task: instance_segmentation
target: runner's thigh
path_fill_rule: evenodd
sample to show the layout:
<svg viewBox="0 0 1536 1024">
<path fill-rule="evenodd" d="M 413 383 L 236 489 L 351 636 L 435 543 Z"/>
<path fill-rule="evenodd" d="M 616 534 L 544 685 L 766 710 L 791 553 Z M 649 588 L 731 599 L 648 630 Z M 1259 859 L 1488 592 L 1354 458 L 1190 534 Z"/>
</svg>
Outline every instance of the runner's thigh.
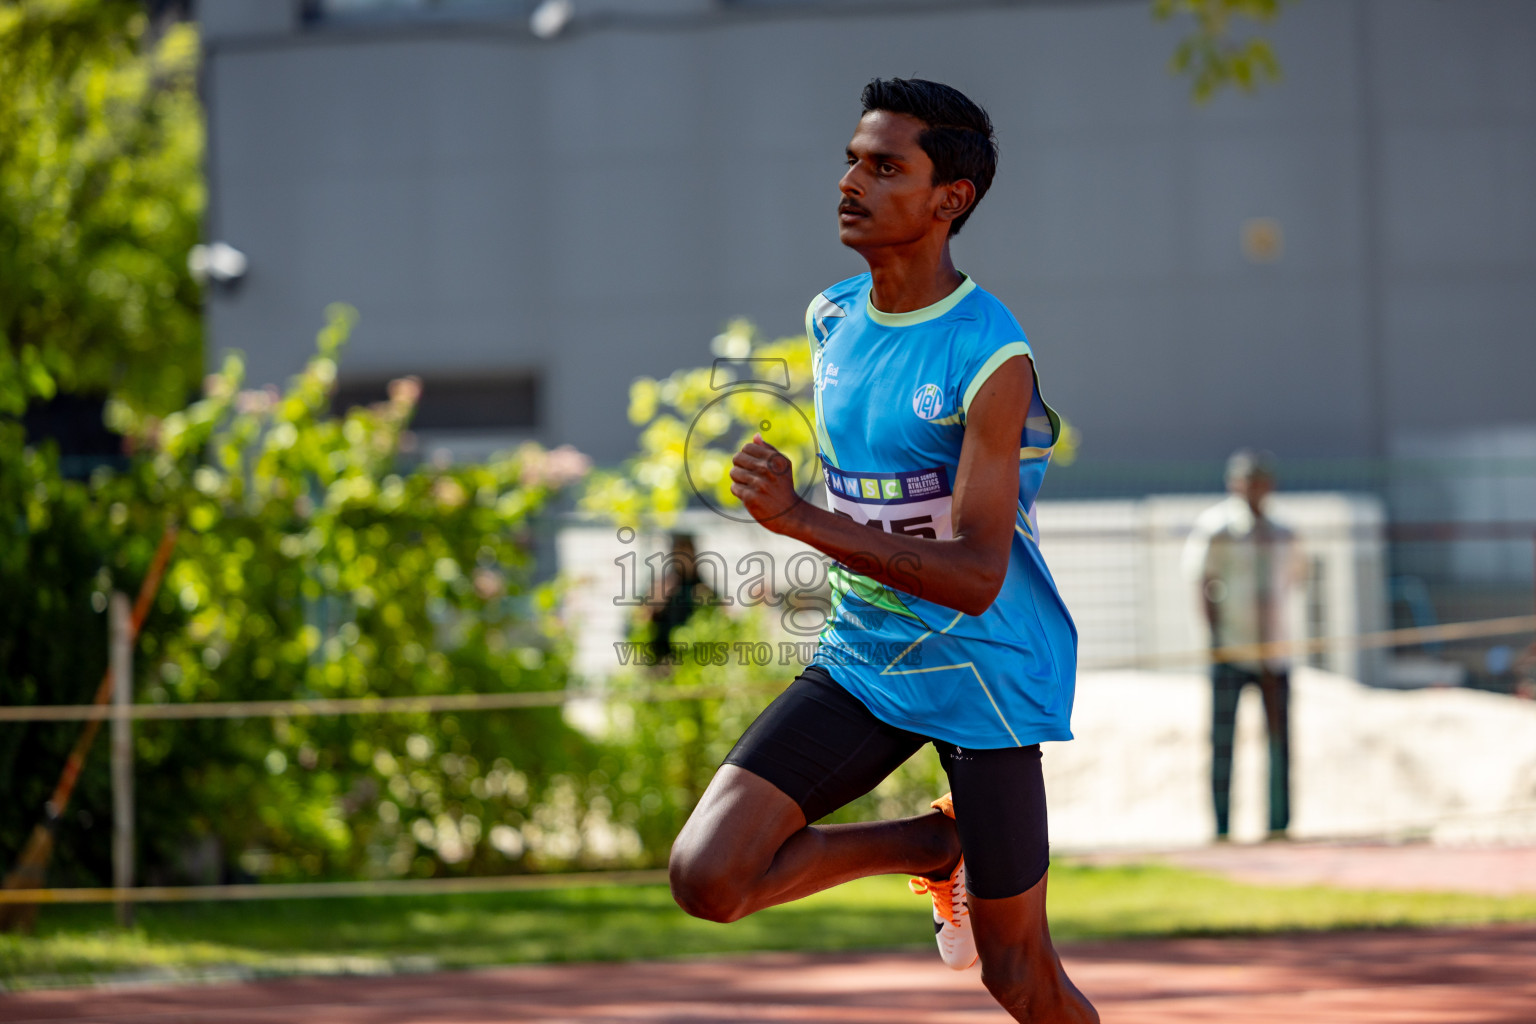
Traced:
<svg viewBox="0 0 1536 1024">
<path fill-rule="evenodd" d="M 956 824 L 965 858 L 967 892 L 983 899 L 1005 899 L 1030 890 L 1044 876 L 1050 863 L 1045 794 L 1039 745 L 985 750 L 958 748 L 943 741 L 934 741 L 952 788 Z"/>
<path fill-rule="evenodd" d="M 870 791 L 928 741 L 926 737 L 884 723 L 818 665 L 808 668 L 761 713 L 726 757 L 724 763 L 736 765 L 772 783 L 800 806 L 809 824 Z"/>
</svg>

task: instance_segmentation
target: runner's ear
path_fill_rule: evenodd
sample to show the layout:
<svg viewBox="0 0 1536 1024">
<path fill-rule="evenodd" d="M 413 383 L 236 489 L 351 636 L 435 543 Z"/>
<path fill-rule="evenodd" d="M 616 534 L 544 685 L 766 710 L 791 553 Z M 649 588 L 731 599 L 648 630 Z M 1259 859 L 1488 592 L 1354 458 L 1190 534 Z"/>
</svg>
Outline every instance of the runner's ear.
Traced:
<svg viewBox="0 0 1536 1024">
<path fill-rule="evenodd" d="M 967 212 L 975 204 L 976 192 L 974 185 L 968 178 L 938 186 L 943 192 L 936 215 L 939 220 L 946 223 L 954 221 Z"/>
</svg>

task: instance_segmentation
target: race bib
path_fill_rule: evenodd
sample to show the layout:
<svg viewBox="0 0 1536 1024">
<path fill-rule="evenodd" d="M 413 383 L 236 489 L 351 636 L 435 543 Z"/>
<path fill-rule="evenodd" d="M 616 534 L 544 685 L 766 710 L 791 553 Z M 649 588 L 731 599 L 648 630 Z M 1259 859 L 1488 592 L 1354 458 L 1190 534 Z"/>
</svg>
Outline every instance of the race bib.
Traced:
<svg viewBox="0 0 1536 1024">
<path fill-rule="evenodd" d="M 898 473 L 854 473 L 832 467 L 822 458 L 830 511 L 887 532 L 936 539 L 952 539 L 951 512 L 952 496 L 946 468 L 938 468 Z"/>
</svg>

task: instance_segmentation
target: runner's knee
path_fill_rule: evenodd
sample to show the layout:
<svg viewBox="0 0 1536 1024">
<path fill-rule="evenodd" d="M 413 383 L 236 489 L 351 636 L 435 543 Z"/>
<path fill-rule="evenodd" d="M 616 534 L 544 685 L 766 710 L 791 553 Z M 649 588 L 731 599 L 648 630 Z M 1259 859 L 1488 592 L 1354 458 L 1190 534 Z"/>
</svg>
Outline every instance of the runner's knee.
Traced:
<svg viewBox="0 0 1536 1024">
<path fill-rule="evenodd" d="M 744 916 L 748 894 L 742 890 L 738 877 L 723 863 L 689 850 L 675 847 L 669 861 L 669 881 L 674 900 L 688 915 L 720 923 L 728 923 Z"/>
</svg>

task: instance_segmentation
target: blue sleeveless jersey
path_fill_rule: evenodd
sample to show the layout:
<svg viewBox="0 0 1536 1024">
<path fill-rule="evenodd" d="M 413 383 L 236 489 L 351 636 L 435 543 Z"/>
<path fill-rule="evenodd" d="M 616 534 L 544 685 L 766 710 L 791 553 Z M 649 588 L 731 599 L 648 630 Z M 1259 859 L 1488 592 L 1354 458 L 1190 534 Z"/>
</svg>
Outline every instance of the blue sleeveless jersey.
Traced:
<svg viewBox="0 0 1536 1024">
<path fill-rule="evenodd" d="M 1008 571 L 998 599 L 980 616 L 970 616 L 860 576 L 857 564 L 831 568 L 832 606 L 815 661 L 886 723 L 961 746 L 984 749 L 1069 739 L 1076 663 L 1076 629 L 1039 552 L 1033 508 L 1061 423 L 1039 396 L 1038 379 L 1020 446 L 1018 500 Z M 949 297 L 924 309 L 902 314 L 883 314 L 870 303 L 871 277 L 867 273 L 832 286 L 812 301 L 805 322 L 814 364 L 815 425 L 830 509 L 881 530 L 941 539 L 952 537 L 950 513 L 968 406 L 987 378 L 1010 357 L 1032 354 L 1018 323 L 1002 303 L 967 278 Z"/>
</svg>

